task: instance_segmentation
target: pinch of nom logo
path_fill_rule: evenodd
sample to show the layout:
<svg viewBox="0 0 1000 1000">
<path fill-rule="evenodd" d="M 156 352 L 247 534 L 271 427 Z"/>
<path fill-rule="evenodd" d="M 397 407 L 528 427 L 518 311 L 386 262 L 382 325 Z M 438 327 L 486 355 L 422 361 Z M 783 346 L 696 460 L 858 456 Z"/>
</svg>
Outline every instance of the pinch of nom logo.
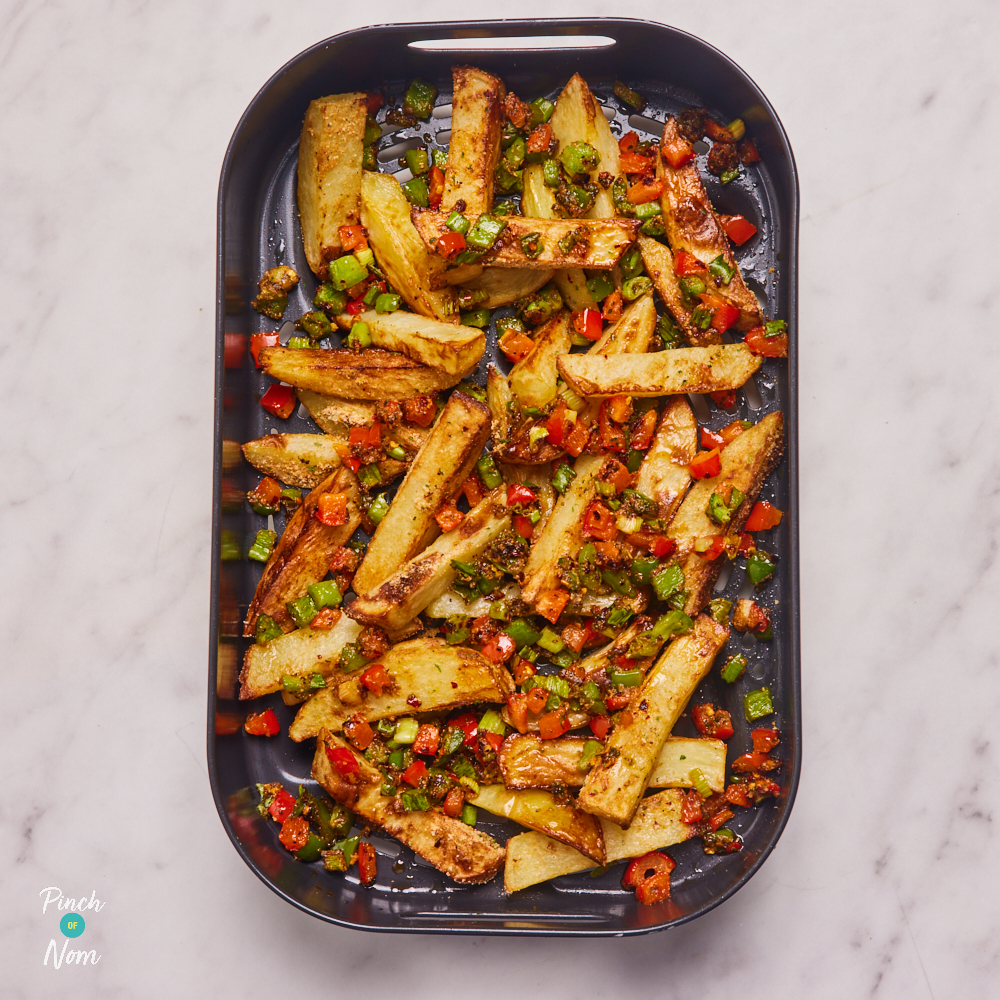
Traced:
<svg viewBox="0 0 1000 1000">
<path fill-rule="evenodd" d="M 51 904 L 57 911 L 66 911 L 59 921 L 59 929 L 64 938 L 61 951 L 54 938 L 49 941 L 42 964 L 48 966 L 50 955 L 54 969 L 60 969 L 64 963 L 74 965 L 96 965 L 102 957 L 93 950 L 68 949 L 70 941 L 81 936 L 86 928 L 86 922 L 81 912 L 85 910 L 100 911 L 107 904 L 96 899 L 96 891 L 92 892 L 90 898 L 82 897 L 78 899 L 64 897 L 59 887 L 51 886 L 40 891 L 39 895 L 43 897 L 43 916 Z"/>
</svg>

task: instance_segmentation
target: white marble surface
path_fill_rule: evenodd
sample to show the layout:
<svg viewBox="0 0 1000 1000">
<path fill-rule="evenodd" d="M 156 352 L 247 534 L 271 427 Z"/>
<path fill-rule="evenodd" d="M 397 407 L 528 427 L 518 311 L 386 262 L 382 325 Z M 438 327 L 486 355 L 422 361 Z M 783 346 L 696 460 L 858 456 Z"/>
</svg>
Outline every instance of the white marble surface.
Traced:
<svg viewBox="0 0 1000 1000">
<path fill-rule="evenodd" d="M 0 5 L 0 254 L 5 281 L 0 338 L 0 384 L 4 405 L 0 614 L 6 696 L 0 811 L 2 993 L 11 998 L 233 996 L 283 983 L 311 994 L 391 991 L 431 998 L 448 982 L 488 994 L 617 996 L 635 987 L 670 996 L 801 998 L 994 996 L 1000 982 L 997 843 L 997 608 L 1000 501 L 996 244 L 999 7 L 987 2 L 724 3 L 711 18 L 695 7 L 553 2 L 545 13 L 650 16 L 700 34 L 742 63 L 773 101 L 793 142 L 802 181 L 801 332 L 802 595 L 805 747 L 799 796 L 784 836 L 759 874 L 733 899 L 695 923 L 641 939 L 580 941 L 381 937 L 329 927 L 290 908 L 255 879 L 226 840 L 209 792 L 204 747 L 212 425 L 212 365 L 216 181 L 227 142 L 243 109 L 272 72 L 313 41 L 361 23 L 331 2 L 50 3 L 9 0 Z M 107 901 L 82 941 L 103 955 L 98 967 L 41 967 L 57 919 L 40 908 L 46 886 Z M 453 2 L 367 5 L 374 21 L 490 16 L 493 4 Z"/>
</svg>

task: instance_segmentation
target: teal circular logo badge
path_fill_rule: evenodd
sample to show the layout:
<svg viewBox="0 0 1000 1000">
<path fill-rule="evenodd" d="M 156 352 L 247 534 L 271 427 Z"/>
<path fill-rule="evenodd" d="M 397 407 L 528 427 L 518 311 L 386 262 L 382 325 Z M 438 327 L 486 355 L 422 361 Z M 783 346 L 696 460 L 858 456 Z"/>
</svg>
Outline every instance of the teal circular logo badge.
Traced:
<svg viewBox="0 0 1000 1000">
<path fill-rule="evenodd" d="M 85 928 L 85 922 L 82 916 L 74 912 L 70 912 L 63 916 L 60 922 L 60 930 L 66 937 L 75 938 L 81 935 Z"/>
</svg>

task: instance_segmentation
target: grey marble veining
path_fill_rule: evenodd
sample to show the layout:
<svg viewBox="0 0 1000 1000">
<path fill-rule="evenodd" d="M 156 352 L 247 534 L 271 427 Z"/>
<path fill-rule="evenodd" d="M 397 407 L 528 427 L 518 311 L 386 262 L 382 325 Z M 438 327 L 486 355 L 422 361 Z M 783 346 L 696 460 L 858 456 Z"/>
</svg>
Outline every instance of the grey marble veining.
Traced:
<svg viewBox="0 0 1000 1000">
<path fill-rule="evenodd" d="M 584 942 L 380 937 L 329 927 L 292 909 L 256 880 L 225 839 L 205 776 L 204 727 L 211 482 L 215 203 L 221 158 L 240 114 L 268 76 L 304 47 L 361 21 L 328 3 L 95 3 L 68 6 L 25 0 L 3 4 L 0 56 L 0 256 L 5 283 L 0 340 L 0 392 L 5 402 L 0 489 L 0 660 L 8 687 L 0 825 L 4 893 L 0 921 L 5 997 L 242 996 L 278 974 L 304 991 L 440 993 L 443 978 L 488 993 L 613 996 L 641 988 L 666 996 L 812 998 L 993 996 L 1000 978 L 996 845 L 1000 500 L 997 305 L 998 7 L 985 2 L 730 5 L 706 19 L 703 9 L 555 1 L 546 14 L 650 16 L 704 36 L 744 66 L 776 106 L 794 146 L 802 183 L 800 359 L 804 764 L 797 802 L 779 846 L 745 890 L 697 922 L 649 938 Z M 39 894 L 49 887 L 105 902 L 79 941 L 102 955 L 96 967 L 42 967 L 59 915 Z M 495 15 L 491 5 L 475 1 L 370 6 L 373 22 Z"/>
</svg>

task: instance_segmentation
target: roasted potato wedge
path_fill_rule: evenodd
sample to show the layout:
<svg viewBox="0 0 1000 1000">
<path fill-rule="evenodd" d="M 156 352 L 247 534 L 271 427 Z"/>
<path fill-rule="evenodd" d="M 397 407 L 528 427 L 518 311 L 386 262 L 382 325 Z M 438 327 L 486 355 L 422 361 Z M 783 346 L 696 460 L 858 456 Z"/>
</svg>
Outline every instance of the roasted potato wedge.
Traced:
<svg viewBox="0 0 1000 1000">
<path fill-rule="evenodd" d="M 699 768 L 713 792 L 720 793 L 725 789 L 726 744 L 720 740 L 705 738 L 691 738 L 670 736 L 666 741 L 652 769 L 648 787 L 659 788 L 675 787 L 680 788 L 694 787 L 690 775 L 692 769 Z"/>
<path fill-rule="evenodd" d="M 285 607 L 285 603 L 303 595 L 308 586 L 323 579 L 327 574 L 333 550 L 345 544 L 360 524 L 361 515 L 357 505 L 358 487 L 356 477 L 345 467 L 339 467 L 305 497 L 301 506 L 288 518 L 286 526 L 265 567 L 248 610 L 244 626 L 244 636 L 254 636 L 258 616 L 263 613 L 271 616 L 286 631 L 293 629 L 294 624 Z M 324 493 L 343 493 L 347 495 L 348 522 L 339 526 L 327 526 L 313 516 Z"/>
<path fill-rule="evenodd" d="M 690 346 L 705 346 L 724 342 L 721 334 L 711 327 L 705 331 L 691 322 L 692 309 L 687 304 L 681 291 L 672 253 L 668 247 L 656 240 L 640 234 L 638 241 L 646 271 L 661 299 L 667 307 Z"/>
<path fill-rule="evenodd" d="M 560 293 L 565 307 L 572 311 L 579 311 L 585 309 L 600 309 L 599 305 L 593 298 L 586 285 L 587 275 L 581 268 L 565 268 L 555 272 L 553 281 Z"/>
<path fill-rule="evenodd" d="M 376 411 L 374 401 L 350 400 L 336 396 L 323 394 L 311 390 L 299 388 L 295 391 L 298 398 L 321 429 L 338 440 L 343 437 L 346 441 L 346 433 L 353 427 L 370 426 L 374 420 Z"/>
<path fill-rule="evenodd" d="M 484 332 L 475 327 L 442 322 L 413 313 L 402 311 L 380 314 L 372 309 L 360 314 L 357 318 L 367 323 L 373 343 L 376 347 L 398 352 L 416 362 L 439 369 L 450 375 L 461 377 L 473 370 L 484 352 L 486 341 Z"/>
<path fill-rule="evenodd" d="M 557 799 L 549 792 L 541 789 L 521 790 L 510 790 L 499 784 L 481 786 L 479 794 L 467 800 L 473 805 L 496 815 L 505 817 L 571 846 L 600 864 L 604 862 L 604 848 L 601 826 L 595 818 Z"/>
<path fill-rule="evenodd" d="M 426 441 L 415 457 L 388 511 L 379 524 L 354 579 L 355 593 L 371 594 L 405 563 L 424 548 L 439 532 L 434 516 L 444 504 L 455 496 L 474 466 L 490 433 L 490 413 L 485 405 L 467 394 L 456 390 L 449 398 Z"/>
<path fill-rule="evenodd" d="M 716 655 L 729 637 L 729 628 L 716 622 L 709 616 L 701 615 L 695 621 L 692 631 L 673 640 L 639 687 L 609 738 L 605 749 L 589 772 L 578 798 L 579 805 L 583 810 L 623 826 L 628 825 L 647 785 L 654 765 L 672 728 L 697 685 L 709 671 Z"/>
<path fill-rule="evenodd" d="M 381 794 L 382 774 L 343 740 L 330 732 L 322 732 L 318 740 L 312 768 L 312 776 L 334 800 L 351 809 L 367 823 L 378 827 L 395 837 L 449 877 L 462 884 L 482 883 L 492 879 L 503 863 L 506 850 L 485 833 L 445 814 L 437 807 L 426 811 L 406 812 L 395 799 Z M 327 754 L 327 747 L 351 750 L 358 764 L 357 774 L 344 777 L 333 767 Z"/>
<path fill-rule="evenodd" d="M 558 364 L 560 374 L 579 395 L 604 397 L 622 394 L 643 397 L 693 392 L 706 393 L 739 388 L 758 370 L 763 360 L 742 343 L 667 350 L 644 354 L 620 354 L 609 356 L 586 354 L 570 354 L 560 357 Z"/>
<path fill-rule="evenodd" d="M 568 353 L 571 347 L 570 316 L 567 310 L 561 310 L 540 328 L 534 338 L 534 348 L 528 356 L 514 365 L 508 378 L 511 390 L 521 406 L 543 408 L 555 399 L 557 392 L 557 360 L 560 355 Z"/>
<path fill-rule="evenodd" d="M 318 672 L 331 683 L 338 684 L 343 675 L 336 664 L 343 646 L 357 639 L 362 627 L 345 615 L 341 616 L 331 629 L 298 629 L 260 645 L 251 645 L 246 652 L 240 678 L 240 699 L 250 699 L 281 690 L 283 676 L 309 677 Z"/>
<path fill-rule="evenodd" d="M 379 263 L 391 283 L 416 313 L 445 322 L 458 323 L 459 310 L 455 291 L 445 282 L 445 262 L 437 255 L 429 252 L 412 225 L 409 204 L 397 180 L 392 175 L 365 171 L 361 183 L 361 220 L 368 232 L 370 245 Z"/>
<path fill-rule="evenodd" d="M 362 93 L 347 93 L 320 98 L 311 102 L 304 117 L 298 155 L 297 200 L 306 259 L 312 271 L 325 280 L 326 265 L 343 251 L 338 228 L 360 222 L 363 144 L 367 116 L 366 95 Z"/>
<path fill-rule="evenodd" d="M 621 219 L 594 220 L 584 219 L 563 220 L 510 216 L 506 218 L 507 225 L 494 244 L 480 259 L 484 266 L 547 269 L 566 267 L 588 268 L 608 270 L 615 266 L 626 248 L 635 240 L 639 224 L 637 220 Z M 447 214 L 430 210 L 413 209 L 411 216 L 417 231 L 432 252 L 438 238 L 446 232 Z M 521 239 L 536 234 L 540 237 L 541 250 L 537 257 L 529 257 L 522 248 Z"/>
<path fill-rule="evenodd" d="M 697 538 L 718 534 L 721 529 L 706 513 L 710 497 L 714 491 L 726 496 L 734 486 L 744 494 L 744 500 L 733 514 L 725 531 L 731 536 L 738 535 L 752 508 L 767 477 L 780 460 L 784 445 L 782 412 L 776 411 L 766 416 L 757 424 L 745 431 L 721 451 L 721 470 L 718 476 L 696 481 L 685 497 L 668 529 L 668 536 L 675 539 L 689 595 L 685 611 L 692 615 L 703 609 L 711 598 L 713 587 L 721 568 L 721 559 L 708 560 L 692 549 Z"/>
<path fill-rule="evenodd" d="M 609 327 L 587 352 L 587 356 L 608 357 L 618 354 L 643 354 L 647 352 L 655 332 L 657 317 L 653 296 L 651 292 L 640 297 L 626 307 L 618 321 Z"/>
<path fill-rule="evenodd" d="M 454 210 L 474 216 L 489 212 L 493 203 L 494 178 L 500 152 L 501 131 L 503 123 L 503 101 L 507 91 L 502 81 L 493 75 L 469 66 L 454 66 L 453 70 L 452 125 L 440 211 L 450 214 Z"/>
<path fill-rule="evenodd" d="M 345 721 L 358 712 L 369 722 L 417 711 L 445 711 L 465 705 L 491 701 L 505 701 L 513 689 L 512 679 L 504 668 L 496 666 L 476 651 L 463 647 L 452 647 L 440 638 L 416 638 L 395 645 L 379 659 L 394 682 L 393 688 L 376 697 L 362 686 L 359 673 L 347 677 L 336 689 L 329 687 L 321 690 L 302 706 L 289 729 L 289 735 L 296 743 L 318 734 L 322 728 L 338 732 Z"/>
<path fill-rule="evenodd" d="M 544 184 L 544 173 L 542 164 L 538 163 L 524 165 L 522 177 L 523 187 L 521 207 L 525 217 L 544 219 L 553 219 L 558 218 L 557 203 L 554 196 L 553 189 Z"/>
<path fill-rule="evenodd" d="M 414 618 L 436 599 L 448 591 L 456 576 L 452 561 L 473 562 L 501 531 L 510 524 L 510 516 L 506 508 L 506 489 L 501 487 L 488 495 L 469 513 L 457 527 L 442 535 L 433 543 L 406 563 L 371 594 L 362 593 L 347 607 L 347 613 L 357 621 L 367 625 L 377 625 L 390 630 L 399 628 Z"/>
<path fill-rule="evenodd" d="M 737 328 L 744 332 L 762 323 L 760 307 L 756 297 L 746 286 L 732 252 L 728 238 L 717 217 L 705 190 L 696 162 L 692 161 L 677 169 L 670 167 L 661 156 L 658 160 L 657 174 L 664 182 L 661 203 L 667 238 L 675 253 L 682 250 L 692 255 L 706 265 L 721 255 L 729 267 L 736 271 L 729 285 L 720 285 L 710 290 L 741 311 Z M 665 126 L 661 142 L 665 148 L 679 138 L 677 120 L 671 115 Z"/>
<path fill-rule="evenodd" d="M 672 789 L 642 799 L 629 829 L 623 829 L 605 820 L 600 821 L 605 842 L 606 864 L 638 856 L 683 842 L 692 836 L 692 827 L 681 821 L 681 792 Z M 507 856 L 504 873 L 504 887 L 507 894 L 565 874 L 583 871 L 593 867 L 593 862 L 575 849 L 532 831 L 511 838 L 507 843 Z"/>
<path fill-rule="evenodd" d="M 302 350 L 283 347 L 268 347 L 259 352 L 260 364 L 267 374 L 294 386 L 351 400 L 406 399 L 434 393 L 454 385 L 461 380 L 461 374 L 451 375 L 439 369 L 418 363 L 403 355 L 373 348 L 361 351 L 346 349 L 322 349 Z"/>
<path fill-rule="evenodd" d="M 550 122 L 554 138 L 558 139 L 560 152 L 569 144 L 582 141 L 591 145 L 599 154 L 600 162 L 592 173 L 593 180 L 601 173 L 610 173 L 614 178 L 620 174 L 619 157 L 619 147 L 601 107 L 580 75 L 575 73 L 558 97 Z M 594 204 L 587 214 L 587 218 L 595 219 L 612 218 L 616 213 L 609 189 L 599 184 Z"/>
<path fill-rule="evenodd" d="M 688 468 L 697 453 L 698 423 L 685 396 L 678 395 L 669 397 L 660 417 L 656 432 L 638 472 L 634 488 L 657 503 L 656 517 L 670 523 L 692 482 Z"/>
<path fill-rule="evenodd" d="M 491 435 L 494 447 L 502 446 L 509 440 L 515 421 L 513 411 L 516 404 L 508 379 L 492 363 L 487 370 L 487 403 L 491 418 Z"/>
<path fill-rule="evenodd" d="M 341 457 L 334 438 L 323 434 L 269 434 L 243 445 L 243 453 L 249 463 L 262 472 L 294 487 L 313 488 L 341 464 Z"/>
<path fill-rule="evenodd" d="M 534 604 L 542 594 L 557 587 L 558 581 L 556 574 L 558 559 L 565 555 L 573 555 L 579 550 L 583 536 L 583 515 L 596 493 L 596 479 L 605 462 L 604 456 L 581 455 L 574 464 L 575 477 L 566 492 L 556 502 L 550 518 L 542 531 L 536 531 L 525 568 L 521 597 L 526 603 Z"/>
<path fill-rule="evenodd" d="M 536 291 L 552 278 L 554 271 L 525 268 L 489 268 L 483 268 L 479 276 L 459 283 L 466 289 L 476 292 L 485 293 L 486 298 L 478 304 L 477 308 L 494 309 L 513 304 L 523 297 Z"/>
</svg>

